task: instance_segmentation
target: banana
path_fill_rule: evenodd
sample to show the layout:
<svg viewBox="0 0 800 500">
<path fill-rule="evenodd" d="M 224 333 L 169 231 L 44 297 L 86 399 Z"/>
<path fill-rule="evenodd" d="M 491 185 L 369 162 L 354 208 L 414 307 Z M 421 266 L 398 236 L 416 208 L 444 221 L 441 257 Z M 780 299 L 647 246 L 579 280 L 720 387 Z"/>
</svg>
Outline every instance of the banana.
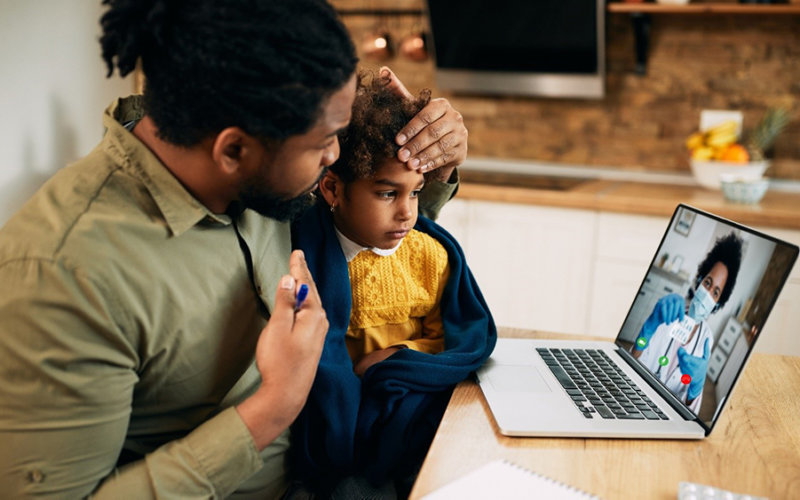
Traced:
<svg viewBox="0 0 800 500">
<path fill-rule="evenodd" d="M 706 141 L 706 145 L 716 148 L 721 148 L 729 145 L 737 141 L 738 137 L 735 131 L 731 132 L 720 132 L 708 135 Z"/>
<path fill-rule="evenodd" d="M 732 120 L 728 120 L 712 127 L 705 131 L 708 136 L 736 134 L 738 126 L 736 121 Z"/>
<path fill-rule="evenodd" d="M 709 147 L 698 147 L 692 151 L 691 155 L 692 159 L 699 160 L 709 160 L 713 158 L 714 153 L 714 149 Z"/>
<path fill-rule="evenodd" d="M 686 146 L 688 150 L 693 150 L 700 147 L 704 145 L 705 139 L 705 135 L 700 132 L 695 132 L 689 136 L 686 142 Z"/>
<path fill-rule="evenodd" d="M 738 139 L 737 129 L 739 124 L 733 120 L 728 120 L 712 127 L 705 131 L 692 133 L 686 140 L 686 146 L 691 152 L 691 158 L 699 160 L 719 159 L 722 155 L 722 153 L 729 145 L 737 143 Z"/>
</svg>

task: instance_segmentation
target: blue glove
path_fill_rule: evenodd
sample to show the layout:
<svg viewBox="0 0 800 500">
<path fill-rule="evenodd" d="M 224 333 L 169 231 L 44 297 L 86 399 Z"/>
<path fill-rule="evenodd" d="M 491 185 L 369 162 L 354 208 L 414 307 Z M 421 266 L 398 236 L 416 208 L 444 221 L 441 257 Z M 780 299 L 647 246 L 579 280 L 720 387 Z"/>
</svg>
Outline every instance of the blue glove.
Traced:
<svg viewBox="0 0 800 500">
<path fill-rule="evenodd" d="M 643 325 L 636 342 L 636 350 L 644 350 L 649 344 L 651 338 L 655 332 L 659 325 L 671 323 L 676 320 L 683 320 L 685 313 L 685 299 L 678 294 L 674 293 L 663 296 L 659 299 L 650 315 Z"/>
<path fill-rule="evenodd" d="M 710 338 L 707 338 L 704 344 L 703 356 L 699 357 L 691 355 L 682 347 L 677 350 L 679 370 L 684 374 L 688 374 L 691 378 L 689 385 L 687 396 L 687 401 L 692 401 L 698 397 L 702 392 L 706 376 L 710 355 Z"/>
</svg>

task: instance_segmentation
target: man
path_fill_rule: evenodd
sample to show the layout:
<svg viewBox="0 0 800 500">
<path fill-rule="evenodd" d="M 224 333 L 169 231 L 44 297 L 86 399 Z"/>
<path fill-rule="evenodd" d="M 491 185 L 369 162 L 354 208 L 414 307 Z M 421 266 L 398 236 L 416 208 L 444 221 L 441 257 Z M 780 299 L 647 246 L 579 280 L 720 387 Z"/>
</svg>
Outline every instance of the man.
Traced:
<svg viewBox="0 0 800 500">
<path fill-rule="evenodd" d="M 285 490 L 286 429 L 302 408 L 314 377 L 328 323 L 301 252 L 290 254 L 289 219 L 303 209 L 318 179 L 338 155 L 337 132 L 348 125 L 354 93 L 355 54 L 350 38 L 330 6 L 319 0 L 226 1 L 106 0 L 110 10 L 101 18 L 103 58 L 125 75 L 140 58 L 147 82 L 144 96 L 118 100 L 105 114 L 106 137 L 87 157 L 56 174 L 0 231 L 0 486 L 4 496 L 99 497 L 277 497 Z M 398 156 L 412 168 L 436 168 L 445 180 L 466 154 L 466 134 L 457 112 L 440 99 L 423 110 L 400 135 L 405 146 Z M 442 182 L 426 191 L 433 216 L 455 187 Z M 311 288 L 307 300 L 297 308 L 295 294 L 301 283 Z"/>
</svg>

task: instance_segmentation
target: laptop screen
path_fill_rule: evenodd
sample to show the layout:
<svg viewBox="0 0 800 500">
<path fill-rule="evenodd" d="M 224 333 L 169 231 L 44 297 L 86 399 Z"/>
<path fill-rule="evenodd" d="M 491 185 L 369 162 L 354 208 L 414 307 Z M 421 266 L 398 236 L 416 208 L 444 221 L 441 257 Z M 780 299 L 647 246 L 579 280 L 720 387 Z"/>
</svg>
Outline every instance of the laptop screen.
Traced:
<svg viewBox="0 0 800 500">
<path fill-rule="evenodd" d="M 768 315 L 798 255 L 797 247 L 740 225 L 717 217 L 685 205 L 678 205 L 615 343 L 627 351 L 709 429 L 725 403 L 756 341 L 761 336 Z"/>
</svg>

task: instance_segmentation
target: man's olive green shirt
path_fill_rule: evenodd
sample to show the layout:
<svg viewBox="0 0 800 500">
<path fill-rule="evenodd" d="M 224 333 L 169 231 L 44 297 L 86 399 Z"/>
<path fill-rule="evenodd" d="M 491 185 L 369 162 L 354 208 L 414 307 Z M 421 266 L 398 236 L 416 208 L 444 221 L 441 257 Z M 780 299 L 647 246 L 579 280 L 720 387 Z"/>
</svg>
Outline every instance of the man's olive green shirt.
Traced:
<svg viewBox="0 0 800 500">
<path fill-rule="evenodd" d="M 266 320 L 258 310 L 271 310 L 279 278 L 288 271 L 290 241 L 289 226 L 247 210 L 235 218 L 212 213 L 193 197 L 171 173 L 123 124 L 143 117 L 140 97 L 117 100 L 104 114 L 105 137 L 86 158 L 57 172 L 0 231 L 0 496 L 12 498 L 42 495 L 73 499 L 93 494 L 99 498 L 198 497 L 254 496 L 267 499 L 280 495 L 286 486 L 285 453 L 288 447 L 288 431 L 260 453 L 234 407 L 252 393 L 261 381 L 253 359 L 256 342 Z M 424 190 L 421 205 L 434 217 L 456 186 L 435 182 Z M 253 259 L 252 282 L 237 234 L 237 228 Z"/>
</svg>

